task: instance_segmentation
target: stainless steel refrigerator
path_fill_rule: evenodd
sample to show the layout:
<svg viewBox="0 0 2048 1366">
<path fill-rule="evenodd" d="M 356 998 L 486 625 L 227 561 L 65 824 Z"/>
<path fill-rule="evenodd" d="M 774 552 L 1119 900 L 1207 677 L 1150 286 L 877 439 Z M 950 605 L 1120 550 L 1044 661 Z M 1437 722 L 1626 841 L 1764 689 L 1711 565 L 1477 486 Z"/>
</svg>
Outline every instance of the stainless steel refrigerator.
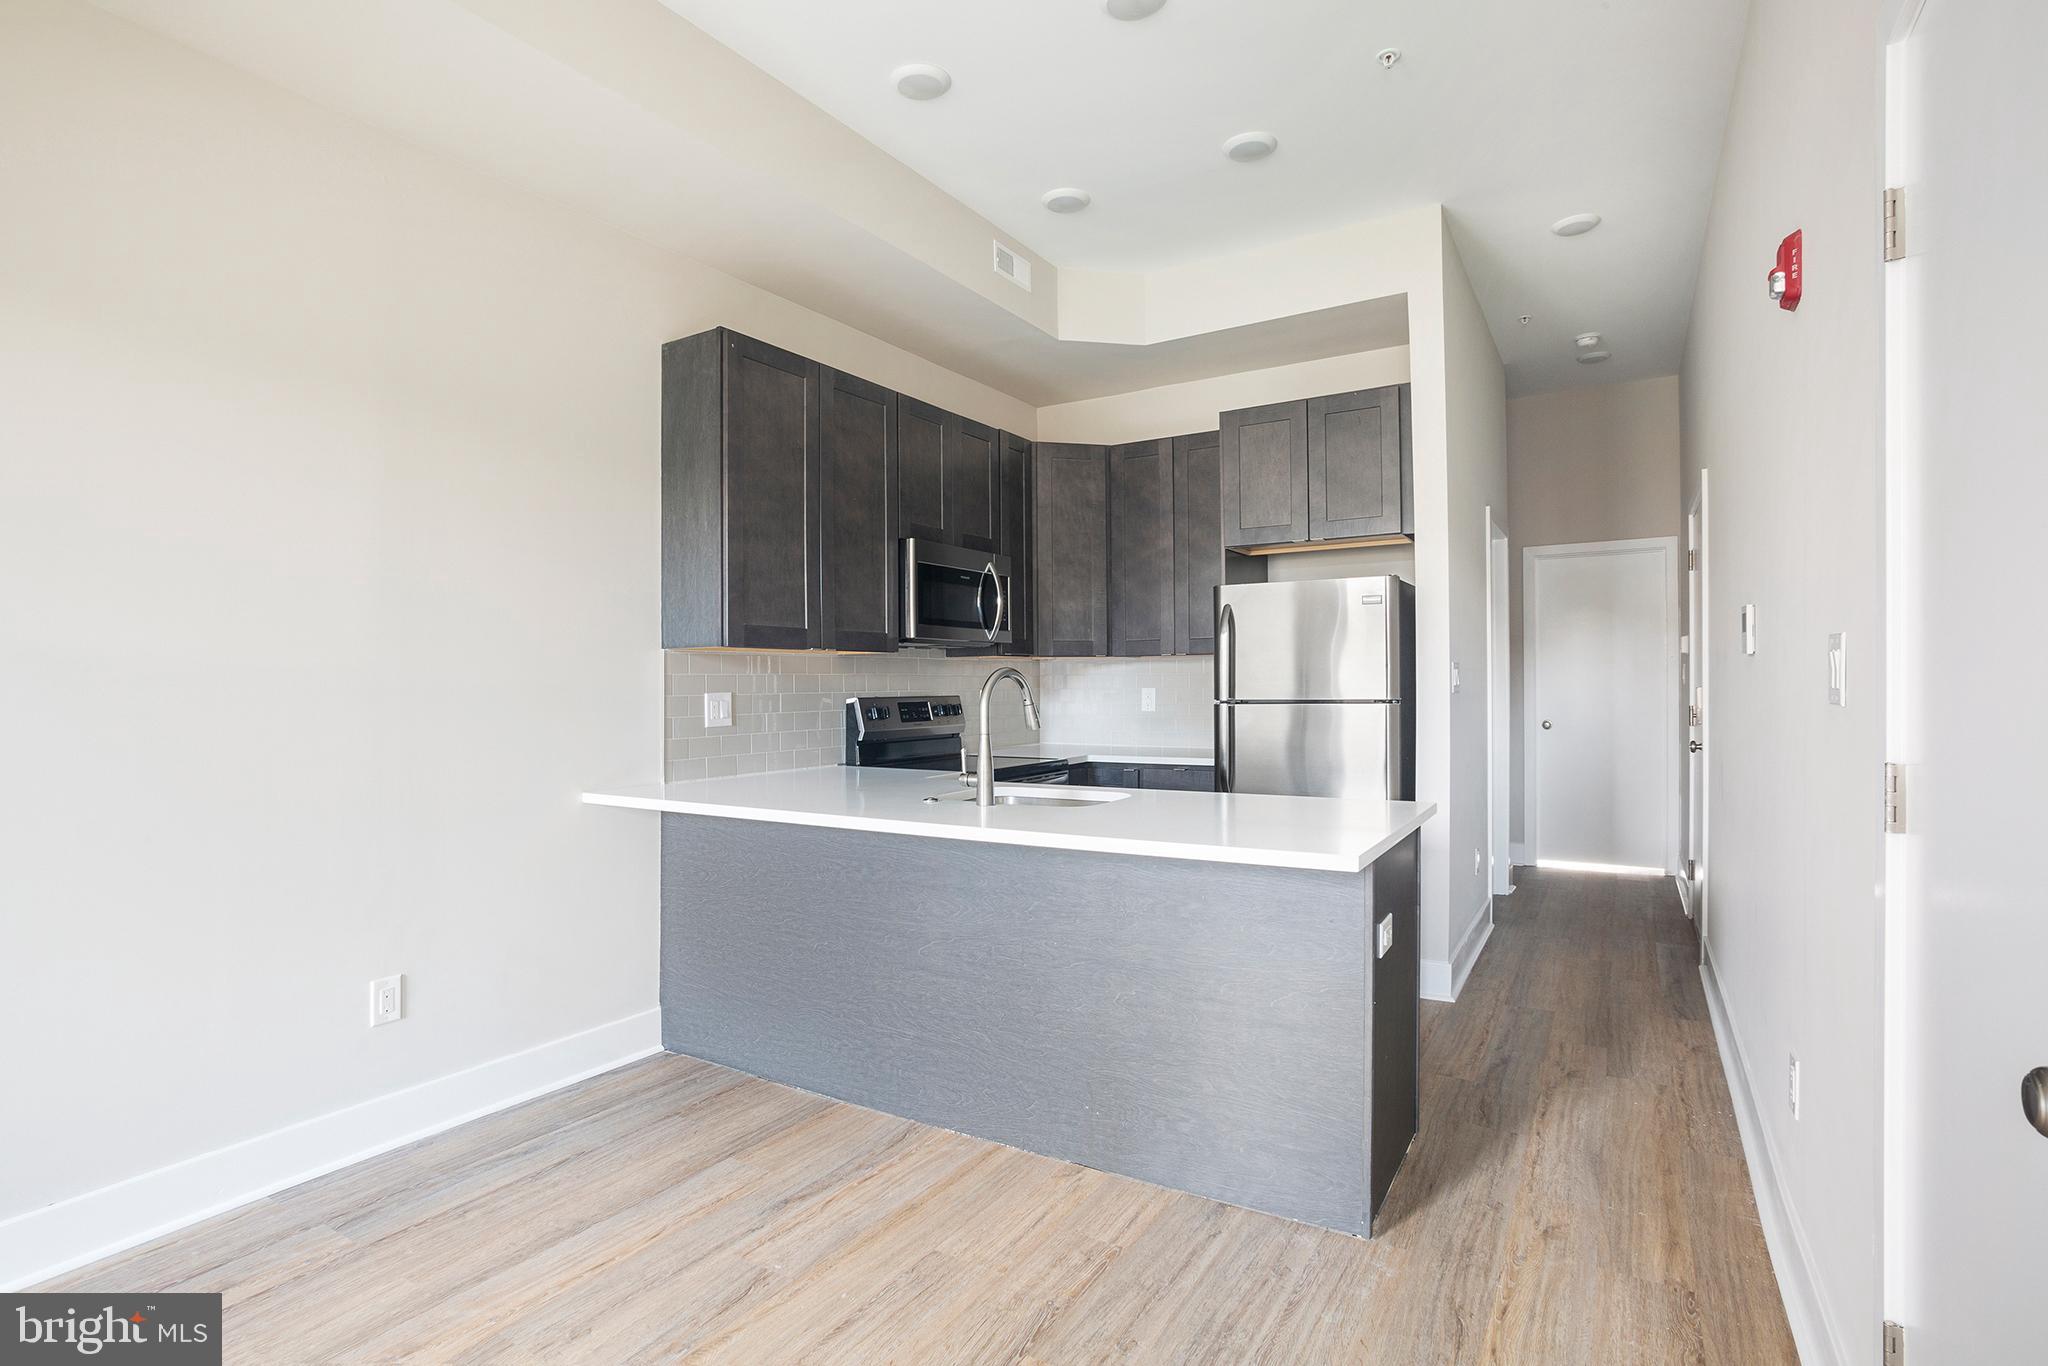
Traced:
<svg viewBox="0 0 2048 1366">
<path fill-rule="evenodd" d="M 1215 719 L 1217 786 L 1231 792 L 1412 800 L 1414 796 L 1414 687 L 1413 586 L 1396 576 L 1225 586 L 1216 590 Z"/>
</svg>

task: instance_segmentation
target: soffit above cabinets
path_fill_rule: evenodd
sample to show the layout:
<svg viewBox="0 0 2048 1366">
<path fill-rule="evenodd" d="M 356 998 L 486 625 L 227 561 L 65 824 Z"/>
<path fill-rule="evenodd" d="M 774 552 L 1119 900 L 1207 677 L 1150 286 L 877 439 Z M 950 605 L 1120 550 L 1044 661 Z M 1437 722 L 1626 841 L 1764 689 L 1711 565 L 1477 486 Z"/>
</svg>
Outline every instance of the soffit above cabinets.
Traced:
<svg viewBox="0 0 2048 1366">
<path fill-rule="evenodd" d="M 1616 353 L 1599 378 L 1618 381 L 1676 370 L 1747 5 L 1741 0 L 1616 5 L 1610 0 L 1471 0 L 1450 6 L 1437 0 L 1169 0 L 1147 19 L 1119 23 L 1095 0 L 894 0 L 886 6 L 812 0 L 736 5 L 727 0 L 662 0 L 663 4 L 1062 269 L 1145 272 L 1240 252 L 1440 202 L 1517 393 L 1585 383 L 1570 340 L 1587 329 L 1606 333 Z M 897 95 L 887 73 L 913 60 L 944 66 L 954 82 L 943 98 L 914 102 Z M 1279 150 L 1257 163 L 1233 163 L 1221 149 L 1244 130 L 1270 130 Z M 1090 192 L 1085 212 L 1047 213 L 1041 196 L 1066 185 Z M 1602 226 L 1578 239 L 1554 237 L 1550 224 L 1582 211 L 1600 214 Z M 1375 59 L 1388 46 L 1402 53 L 1390 69 Z"/>
</svg>

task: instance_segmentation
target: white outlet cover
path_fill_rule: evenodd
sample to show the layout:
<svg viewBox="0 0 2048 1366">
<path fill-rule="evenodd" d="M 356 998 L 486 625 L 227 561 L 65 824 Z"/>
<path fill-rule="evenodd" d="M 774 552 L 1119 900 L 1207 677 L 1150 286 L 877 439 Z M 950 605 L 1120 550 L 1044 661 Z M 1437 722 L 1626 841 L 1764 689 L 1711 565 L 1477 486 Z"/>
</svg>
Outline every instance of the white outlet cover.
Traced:
<svg viewBox="0 0 2048 1366">
<path fill-rule="evenodd" d="M 1450 668 L 1451 691 L 1455 694 L 1461 692 L 1461 672 L 1460 665 L 1454 661 Z"/>
<path fill-rule="evenodd" d="M 1757 610 L 1755 604 L 1745 604 L 1740 610 L 1740 634 L 1744 654 L 1754 656 L 1757 652 Z"/>
<path fill-rule="evenodd" d="M 370 1026 L 375 1027 L 395 1023 L 403 1018 L 403 976 L 401 974 L 372 980 L 370 984 Z"/>
<path fill-rule="evenodd" d="M 703 723 L 707 728 L 730 727 L 733 722 L 732 695 L 729 691 L 704 694 Z"/>
<path fill-rule="evenodd" d="M 1792 1118 L 1796 1120 L 1800 1117 L 1801 1093 L 1800 1061 L 1794 1056 L 1789 1059 L 1788 1076 L 1788 1102 Z"/>
<path fill-rule="evenodd" d="M 1844 633 L 1831 633 L 1828 638 L 1828 654 L 1829 676 L 1828 702 L 1835 706 L 1846 706 L 1846 654 Z"/>
<path fill-rule="evenodd" d="M 1154 712 L 1156 708 L 1156 689 L 1149 687 L 1140 689 L 1140 704 L 1142 712 Z"/>
</svg>

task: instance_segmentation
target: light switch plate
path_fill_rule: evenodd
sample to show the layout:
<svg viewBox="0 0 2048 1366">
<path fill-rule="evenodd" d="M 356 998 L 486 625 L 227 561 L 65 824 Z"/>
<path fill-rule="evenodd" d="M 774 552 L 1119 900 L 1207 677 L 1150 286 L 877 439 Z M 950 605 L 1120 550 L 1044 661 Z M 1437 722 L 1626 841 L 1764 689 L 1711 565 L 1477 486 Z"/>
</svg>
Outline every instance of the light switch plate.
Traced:
<svg viewBox="0 0 2048 1366">
<path fill-rule="evenodd" d="M 704 694 L 703 723 L 706 728 L 730 727 L 733 721 L 732 704 L 732 695 L 729 691 Z"/>
<path fill-rule="evenodd" d="M 1846 670 L 1845 633 L 1831 633 L 1828 638 L 1828 659 L 1829 675 L 1828 702 L 1835 706 L 1846 706 Z"/>
<path fill-rule="evenodd" d="M 1451 690 L 1455 695 L 1461 691 L 1461 667 L 1455 660 L 1451 665 L 1450 674 Z"/>
<path fill-rule="evenodd" d="M 1390 915 L 1377 922 L 1377 942 L 1376 957 L 1384 957 L 1389 951 L 1393 942 L 1394 918 Z"/>
<path fill-rule="evenodd" d="M 1740 630 L 1744 655 L 1755 655 L 1757 651 L 1757 610 L 1755 604 L 1745 604 L 1740 611 Z"/>
</svg>

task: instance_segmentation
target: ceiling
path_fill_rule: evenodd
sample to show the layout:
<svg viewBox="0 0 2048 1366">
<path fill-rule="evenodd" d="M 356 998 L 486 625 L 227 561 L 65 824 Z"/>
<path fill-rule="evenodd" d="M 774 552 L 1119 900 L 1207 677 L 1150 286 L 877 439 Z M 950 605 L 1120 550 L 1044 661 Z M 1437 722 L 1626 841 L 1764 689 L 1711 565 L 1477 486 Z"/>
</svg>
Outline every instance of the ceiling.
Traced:
<svg viewBox="0 0 2048 1366">
<path fill-rule="evenodd" d="M 662 0 L 671 9 L 1058 266 L 1138 272 L 1252 248 L 1440 201 L 1507 368 L 1511 394 L 1676 371 L 1745 15 L 1745 0 L 1460 0 L 1172 0 L 1144 21 L 1113 21 L 1097 0 L 898 0 L 883 6 L 832 0 Z M 935 62 L 953 75 L 951 92 L 925 103 L 899 97 L 888 73 L 905 62 Z M 1220 151 L 1226 137 L 1254 128 L 1276 134 L 1280 150 L 1263 162 L 1233 164 Z M 1088 189 L 1094 204 L 1077 215 L 1050 214 L 1039 197 L 1060 185 Z M 1583 331 L 1601 331 L 1614 359 L 1596 368 L 1577 365 L 1571 340 Z M 1566 240 L 1548 232 L 1554 219 L 1590 210 L 1605 219 L 1590 235 Z M 1389 71 L 1373 55 L 1390 45 L 1403 55 Z"/>
</svg>

